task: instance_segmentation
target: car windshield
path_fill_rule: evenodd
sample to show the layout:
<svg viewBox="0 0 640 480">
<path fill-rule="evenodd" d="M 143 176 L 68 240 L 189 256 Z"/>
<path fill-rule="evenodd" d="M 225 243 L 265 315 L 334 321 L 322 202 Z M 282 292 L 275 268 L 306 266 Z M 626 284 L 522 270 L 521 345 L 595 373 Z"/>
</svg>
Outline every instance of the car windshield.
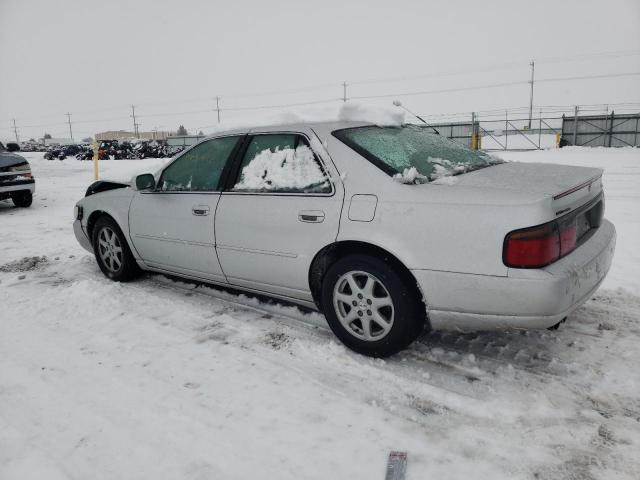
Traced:
<svg viewBox="0 0 640 480">
<path fill-rule="evenodd" d="M 4 145 L 0 142 L 0 152 L 5 151 L 5 149 Z"/>
<path fill-rule="evenodd" d="M 426 127 L 414 125 L 406 125 L 401 127 L 386 127 L 372 126 L 351 128 L 335 131 L 334 135 L 339 139 L 402 183 L 425 183 L 442 177 L 460 174 L 504 162 L 481 151 L 473 150 L 435 133 Z"/>
</svg>

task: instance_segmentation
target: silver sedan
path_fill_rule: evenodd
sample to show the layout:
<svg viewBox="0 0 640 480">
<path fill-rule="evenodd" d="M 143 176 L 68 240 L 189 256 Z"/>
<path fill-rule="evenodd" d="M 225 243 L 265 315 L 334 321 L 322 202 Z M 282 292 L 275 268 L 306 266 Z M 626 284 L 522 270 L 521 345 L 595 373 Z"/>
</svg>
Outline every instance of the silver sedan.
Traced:
<svg viewBox="0 0 640 480">
<path fill-rule="evenodd" d="M 286 299 L 322 311 L 335 335 L 350 348 L 367 355 L 386 356 L 400 351 L 428 329 L 546 328 L 557 325 L 595 292 L 609 270 L 615 245 L 615 228 L 603 216 L 605 207 L 600 169 L 542 164 L 505 163 L 482 152 L 470 150 L 417 125 L 387 127 L 351 122 L 285 125 L 229 131 L 208 138 L 177 156 L 159 172 L 139 175 L 129 183 L 98 182 L 90 186 L 85 197 L 76 204 L 75 234 L 80 244 L 93 253 L 103 273 L 115 281 L 131 280 L 143 270 L 164 273 Z"/>
</svg>

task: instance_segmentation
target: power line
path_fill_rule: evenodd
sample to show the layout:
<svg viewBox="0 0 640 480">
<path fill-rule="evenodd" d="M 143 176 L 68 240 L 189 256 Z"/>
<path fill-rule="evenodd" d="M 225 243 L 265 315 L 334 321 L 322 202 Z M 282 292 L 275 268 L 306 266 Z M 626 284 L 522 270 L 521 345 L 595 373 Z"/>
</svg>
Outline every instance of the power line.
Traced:
<svg viewBox="0 0 640 480">
<path fill-rule="evenodd" d="M 522 85 L 529 83 L 533 91 L 533 61 L 532 65 L 532 78 L 528 81 L 522 80 L 452 88 L 390 93 L 386 94 L 354 96 L 349 98 L 358 100 L 369 99 L 378 99 L 407 96 L 412 96 L 480 90 Z M 345 81 L 343 85 L 343 97 L 292 103 L 269 104 L 249 106 L 220 108 L 220 96 L 216 96 L 216 110 L 219 116 L 221 112 L 246 111 L 269 109 L 280 109 L 334 102 L 340 100 L 347 101 L 346 88 L 349 84 Z M 640 72 L 622 72 L 613 73 L 564 77 L 556 77 L 537 79 L 536 82 L 554 82 L 628 77 L 640 75 Z M 174 112 L 164 112 L 142 115 L 136 115 L 135 106 L 131 105 L 134 130 L 138 136 L 138 124 L 136 118 L 141 117 L 166 117 L 184 115 L 201 114 L 211 112 L 211 109 Z M 68 124 L 70 133 L 72 136 L 71 114 L 67 112 L 67 122 L 22 125 L 21 128 L 31 128 L 54 127 Z M 102 123 L 121 120 L 128 117 L 113 117 L 106 119 L 99 119 L 77 120 L 73 123 Z M 533 101 L 530 95 L 529 109 L 532 116 Z M 18 133 L 15 119 L 12 119 L 14 126 L 14 134 Z"/>
<path fill-rule="evenodd" d="M 441 89 L 417 91 L 411 92 L 401 92 L 389 94 L 359 96 L 351 97 L 353 99 L 371 99 L 388 98 L 402 96 L 413 96 L 443 93 L 449 93 L 465 91 L 488 89 L 527 84 L 531 81 L 513 81 L 511 82 L 506 82 L 473 86 Z M 566 77 L 559 77 L 542 79 L 538 79 L 537 82 L 554 82 L 574 80 L 600 79 L 605 78 L 611 78 L 631 76 L 639 76 L 640 72 L 625 72 L 625 73 Z"/>
<path fill-rule="evenodd" d="M 612 74 L 590 75 L 581 76 L 563 77 L 550 78 L 542 79 L 538 79 L 537 82 L 553 82 L 560 81 L 583 80 L 595 79 L 612 78 L 616 78 L 623 77 L 636 76 L 640 75 L 640 72 L 624 72 L 622 73 Z"/>
<path fill-rule="evenodd" d="M 437 78 L 450 76 L 454 76 L 471 73 L 477 73 L 490 72 L 502 69 L 508 69 L 516 67 L 521 68 L 523 65 L 519 62 L 508 62 L 510 63 L 488 65 L 480 68 L 462 69 L 458 69 L 447 71 L 434 72 L 430 73 L 413 76 L 383 77 L 356 80 L 349 83 L 352 85 L 362 85 L 369 84 L 390 83 L 404 81 L 432 78 Z"/>
<path fill-rule="evenodd" d="M 547 63 L 571 62 L 582 61 L 600 58 L 610 58 L 621 57 L 636 56 L 640 55 L 640 50 L 626 50 L 622 51 L 599 52 L 583 54 L 559 56 L 555 57 L 544 57 L 535 59 L 538 63 L 542 63 L 549 64 Z"/>
<path fill-rule="evenodd" d="M 529 82 L 523 81 L 514 81 L 510 82 L 506 82 L 466 87 L 448 88 L 444 89 L 428 90 L 409 92 L 401 92 L 388 94 L 357 96 L 351 97 L 351 99 L 374 99 L 389 98 L 403 96 L 412 96 L 433 94 L 442 93 L 448 93 L 464 91 L 487 89 L 525 84 Z"/>
<path fill-rule="evenodd" d="M 283 104 L 261 105 L 257 106 L 237 107 L 223 108 L 219 110 L 223 112 L 226 111 L 235 111 L 258 110 L 265 109 L 288 108 L 300 106 L 312 105 L 326 103 L 335 102 L 342 99 L 333 98 L 331 99 L 326 99 L 313 101 Z"/>
<path fill-rule="evenodd" d="M 493 64 L 478 68 L 460 69 L 447 71 L 433 72 L 427 74 L 412 76 L 405 76 L 362 79 L 351 81 L 348 85 L 359 85 L 387 83 L 452 76 L 474 73 L 490 72 L 499 69 L 511 69 L 524 67 L 521 62 L 507 62 L 509 63 Z M 593 59 L 635 56 L 640 55 L 640 50 L 600 52 L 552 57 L 545 57 L 534 59 L 539 63 L 550 63 L 583 61 Z M 260 92 L 220 94 L 220 98 L 231 98 L 236 99 L 275 95 L 284 95 L 307 92 L 330 87 L 336 88 L 340 84 L 336 82 L 302 86 L 297 88 L 269 90 Z M 138 105 L 162 105 L 180 103 L 188 103 L 198 101 L 206 101 L 211 97 L 193 97 L 188 99 L 164 101 L 138 102 Z M 119 107 L 108 107 L 101 109 L 93 110 L 89 112 L 79 112 L 85 114 L 117 109 Z M 346 89 L 343 81 L 343 101 L 346 96 L 344 90 Z M 58 115 L 49 115 L 38 118 L 54 117 Z M 579 79 L 584 77 L 574 77 Z"/>
<path fill-rule="evenodd" d="M 492 72 L 496 70 L 505 70 L 524 67 L 523 63 L 518 61 L 488 65 L 483 67 L 476 68 L 456 69 L 447 71 L 433 72 L 414 76 L 382 77 L 355 80 L 350 82 L 351 85 L 359 85 L 383 83 L 389 83 L 402 81 L 415 80 L 430 78 L 436 78 L 474 73 L 481 73 Z M 636 56 L 640 55 L 640 50 L 632 50 L 628 51 L 623 51 L 605 52 L 577 55 L 535 58 L 535 61 L 539 63 L 551 63 L 581 61 L 588 60 L 592 58 L 622 57 L 627 56 Z"/>
</svg>

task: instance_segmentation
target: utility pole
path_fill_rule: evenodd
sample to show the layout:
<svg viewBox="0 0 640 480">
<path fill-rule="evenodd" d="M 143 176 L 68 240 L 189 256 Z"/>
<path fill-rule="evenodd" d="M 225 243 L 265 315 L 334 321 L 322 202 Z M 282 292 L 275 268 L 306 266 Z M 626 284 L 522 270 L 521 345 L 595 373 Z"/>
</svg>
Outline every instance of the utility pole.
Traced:
<svg viewBox="0 0 640 480">
<path fill-rule="evenodd" d="M 532 118 L 533 99 L 534 91 L 534 71 L 535 65 L 533 59 L 530 63 L 531 69 L 531 79 L 529 83 L 530 83 L 530 101 L 529 110 L 528 129 L 531 130 Z"/>
<path fill-rule="evenodd" d="M 16 143 L 19 143 L 18 131 L 17 130 L 16 121 L 14 117 L 13 122 L 13 128 L 16 140 Z"/>
<path fill-rule="evenodd" d="M 508 129 L 508 110 L 505 110 L 505 127 L 504 131 L 505 137 L 505 143 L 504 150 L 507 150 L 508 148 L 508 134 L 509 136 Z"/>
<path fill-rule="evenodd" d="M 68 121 L 70 136 L 71 140 L 73 141 L 72 127 L 71 118 L 71 114 L 69 113 L 64 114 L 68 117 Z"/>
<path fill-rule="evenodd" d="M 343 86 L 343 102 L 346 102 L 347 100 L 347 84 L 345 80 L 342 84 Z"/>
<path fill-rule="evenodd" d="M 219 103 L 220 97 L 218 96 L 216 96 L 216 102 L 217 118 L 219 124 L 220 122 L 220 107 Z"/>
<path fill-rule="evenodd" d="M 577 146 L 577 142 L 578 122 L 578 117 L 579 107 L 575 106 L 574 114 L 573 133 L 573 146 Z"/>
<path fill-rule="evenodd" d="M 131 105 L 132 110 L 132 114 L 131 117 L 133 118 L 134 132 L 136 138 L 139 138 L 138 129 L 138 124 L 136 123 L 135 110 L 135 106 L 133 105 Z"/>
</svg>

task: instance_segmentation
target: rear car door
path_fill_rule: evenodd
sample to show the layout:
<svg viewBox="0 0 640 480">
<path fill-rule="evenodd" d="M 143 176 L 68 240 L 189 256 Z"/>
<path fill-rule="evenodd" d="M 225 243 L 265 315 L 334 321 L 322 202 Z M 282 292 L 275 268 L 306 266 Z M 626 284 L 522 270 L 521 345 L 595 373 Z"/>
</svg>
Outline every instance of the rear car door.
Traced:
<svg viewBox="0 0 640 480">
<path fill-rule="evenodd" d="M 311 139 L 316 135 L 310 130 L 302 129 L 298 131 L 272 132 L 255 132 L 248 136 L 237 160 L 227 188 L 221 195 L 216 217 L 217 250 L 221 265 L 229 283 L 267 292 L 312 301 L 308 279 L 309 268 L 315 254 L 323 247 L 335 241 L 338 231 L 344 192 L 341 181 L 328 155 L 311 149 Z"/>
<path fill-rule="evenodd" d="M 185 152 L 164 169 L 154 190 L 137 192 L 130 207 L 129 218 L 131 237 L 134 247 L 142 259 L 149 267 L 216 281 L 225 281 L 215 250 L 215 214 L 220 195 L 220 185 L 228 162 L 233 156 L 240 143 L 242 136 L 234 135 L 204 141 Z"/>
</svg>

